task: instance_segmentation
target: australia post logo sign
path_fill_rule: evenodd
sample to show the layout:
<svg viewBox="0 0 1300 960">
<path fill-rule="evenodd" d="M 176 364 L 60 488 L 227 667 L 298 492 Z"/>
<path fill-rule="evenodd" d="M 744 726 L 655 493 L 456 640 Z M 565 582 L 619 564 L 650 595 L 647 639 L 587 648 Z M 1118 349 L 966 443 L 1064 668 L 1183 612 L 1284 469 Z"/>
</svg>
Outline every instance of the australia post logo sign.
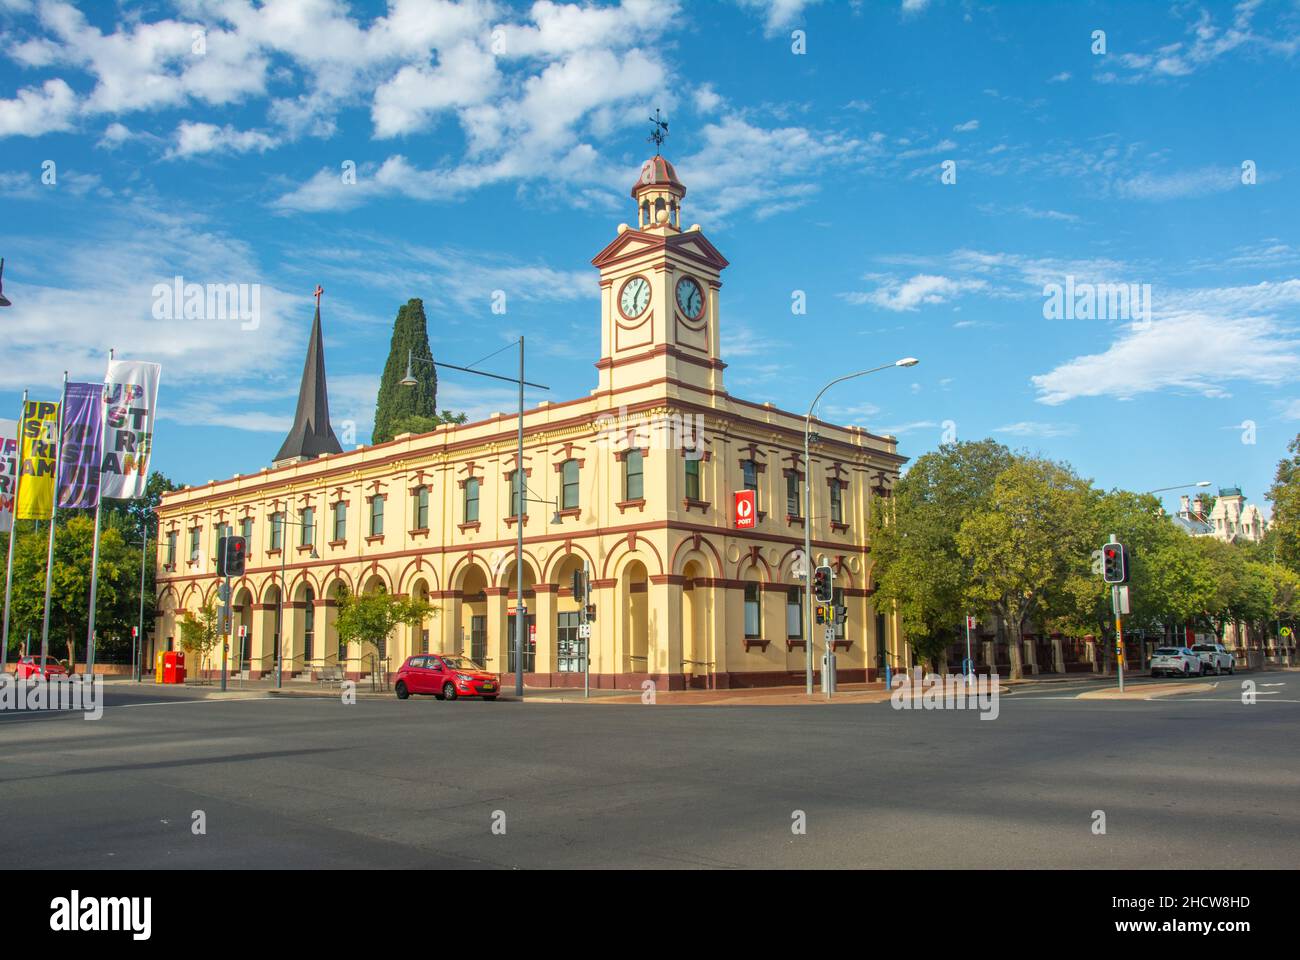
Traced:
<svg viewBox="0 0 1300 960">
<path fill-rule="evenodd" d="M 754 528 L 756 519 L 756 509 L 755 490 L 745 490 L 735 492 L 734 519 L 735 529 Z"/>
</svg>

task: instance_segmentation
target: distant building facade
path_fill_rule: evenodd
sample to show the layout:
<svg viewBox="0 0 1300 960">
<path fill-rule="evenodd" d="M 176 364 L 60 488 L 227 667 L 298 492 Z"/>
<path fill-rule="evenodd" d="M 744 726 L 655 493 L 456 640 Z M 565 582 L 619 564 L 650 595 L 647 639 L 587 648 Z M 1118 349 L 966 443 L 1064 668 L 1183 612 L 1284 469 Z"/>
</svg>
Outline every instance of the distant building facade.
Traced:
<svg viewBox="0 0 1300 960">
<path fill-rule="evenodd" d="M 249 537 L 247 574 L 231 586 L 236 621 L 248 634 L 237 661 L 253 677 L 273 672 L 278 648 L 290 677 L 340 667 L 354 679 L 370 671 L 372 661 L 355 645 L 340 645 L 335 625 L 340 596 L 377 590 L 426 598 L 440 611 L 419 627 L 397 629 L 381 652 L 391 668 L 415 652 L 467 654 L 508 678 L 521 669 L 530 685 L 582 685 L 578 608 L 570 589 L 573 571 L 586 568 L 595 590 L 590 675 L 594 686 L 635 688 L 649 678 L 662 688 L 755 686 L 803 681 L 807 638 L 801 603 L 804 491 L 811 484 L 813 554 L 835 569 L 834 587 L 849 616 L 834 636 L 842 682 L 875 678 L 885 666 L 910 662 L 894 618 L 875 608 L 867 531 L 872 494 L 888 495 L 903 463 L 894 438 L 818 421 L 811 463 L 803 458 L 804 416 L 730 395 L 720 354 L 721 274 L 729 263 L 696 226 L 682 227 L 683 187 L 669 161 L 657 156 L 645 164 L 632 192 L 638 213 L 592 261 L 599 273 L 601 327 L 594 389 L 575 399 L 533 406 L 524 414 L 525 453 L 518 462 L 514 412 L 340 453 L 328 425 L 319 323 L 314 324 L 295 425 L 273 468 L 167 494 L 158 510 L 161 540 L 156 638 L 162 647 L 179 643 L 179 619 L 215 595 L 215 540 L 225 532 Z M 515 537 L 521 523 L 525 534 L 524 579 L 528 642 L 522 663 L 514 662 Z M 752 529 L 735 528 L 734 494 L 755 490 L 758 514 Z"/>
<path fill-rule="evenodd" d="M 1213 507 L 1207 512 L 1204 498 L 1199 494 L 1191 498 L 1185 495 L 1180 498 L 1180 508 L 1173 518 L 1174 523 L 1191 536 L 1213 536 L 1226 542 L 1246 541 L 1259 542 L 1267 531 L 1268 524 L 1258 507 L 1247 502 L 1239 487 L 1220 488 L 1219 495 Z"/>
</svg>

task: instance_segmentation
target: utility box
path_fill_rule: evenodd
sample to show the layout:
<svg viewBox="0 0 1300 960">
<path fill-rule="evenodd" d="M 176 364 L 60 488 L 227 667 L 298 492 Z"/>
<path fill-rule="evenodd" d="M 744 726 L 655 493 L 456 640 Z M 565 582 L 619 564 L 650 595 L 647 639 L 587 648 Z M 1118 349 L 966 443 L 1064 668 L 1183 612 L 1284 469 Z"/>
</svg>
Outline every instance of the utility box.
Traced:
<svg viewBox="0 0 1300 960">
<path fill-rule="evenodd" d="M 185 656 L 183 651 L 167 651 L 162 654 L 162 677 L 161 682 L 165 684 L 184 684 L 186 672 L 185 665 Z"/>
<path fill-rule="evenodd" d="M 155 682 L 159 684 L 164 683 L 164 663 L 165 651 L 157 651 L 155 658 Z"/>
</svg>

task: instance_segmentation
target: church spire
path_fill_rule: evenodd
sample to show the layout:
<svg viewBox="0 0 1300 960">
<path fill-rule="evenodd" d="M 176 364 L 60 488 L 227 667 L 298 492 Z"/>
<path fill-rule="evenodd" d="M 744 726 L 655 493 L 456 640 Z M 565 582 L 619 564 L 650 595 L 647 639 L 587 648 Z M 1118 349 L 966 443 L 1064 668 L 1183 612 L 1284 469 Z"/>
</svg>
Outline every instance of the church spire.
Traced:
<svg viewBox="0 0 1300 960">
<path fill-rule="evenodd" d="M 316 308 L 305 361 L 294 423 L 273 464 L 278 465 L 316 458 L 323 454 L 341 453 L 342 449 L 332 429 L 330 423 L 320 311 L 320 298 L 324 291 L 318 284 L 315 291 Z"/>
</svg>

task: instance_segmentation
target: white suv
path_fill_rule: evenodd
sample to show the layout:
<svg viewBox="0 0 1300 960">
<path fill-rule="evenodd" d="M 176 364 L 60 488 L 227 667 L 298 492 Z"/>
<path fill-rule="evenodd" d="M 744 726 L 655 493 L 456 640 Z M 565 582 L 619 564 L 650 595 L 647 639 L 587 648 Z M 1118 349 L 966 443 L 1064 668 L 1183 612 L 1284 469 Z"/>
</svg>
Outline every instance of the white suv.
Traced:
<svg viewBox="0 0 1300 960">
<path fill-rule="evenodd" d="M 1198 654 L 1185 647 L 1160 647 L 1155 650 L 1151 663 L 1151 676 L 1172 675 L 1185 677 L 1204 674 L 1206 666 Z"/>
<path fill-rule="evenodd" d="M 1223 644 L 1217 643 L 1195 644 L 1191 649 L 1200 659 L 1205 666 L 1206 670 L 1217 675 L 1226 672 L 1233 675 L 1235 667 L 1235 656 L 1229 652 Z"/>
</svg>

